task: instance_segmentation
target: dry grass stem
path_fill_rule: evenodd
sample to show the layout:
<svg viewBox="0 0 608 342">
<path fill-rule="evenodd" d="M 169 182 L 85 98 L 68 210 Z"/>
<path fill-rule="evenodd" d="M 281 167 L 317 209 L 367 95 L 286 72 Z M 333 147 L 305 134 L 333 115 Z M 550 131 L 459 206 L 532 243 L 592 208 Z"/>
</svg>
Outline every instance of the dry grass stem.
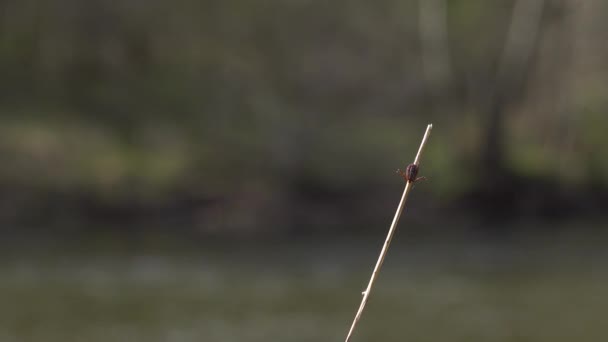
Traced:
<svg viewBox="0 0 608 342">
<path fill-rule="evenodd" d="M 345 341 L 348 342 L 359 320 L 367 302 L 372 288 L 381 267 L 383 263 L 402 212 L 409 193 L 414 183 L 408 180 L 396 212 L 390 227 L 385 241 L 379 256 L 366 289 L 362 293 L 363 297 L 361 303 L 348 333 Z M 428 139 L 433 125 L 429 123 L 414 161 L 414 164 L 419 165 L 421 155 Z"/>
</svg>

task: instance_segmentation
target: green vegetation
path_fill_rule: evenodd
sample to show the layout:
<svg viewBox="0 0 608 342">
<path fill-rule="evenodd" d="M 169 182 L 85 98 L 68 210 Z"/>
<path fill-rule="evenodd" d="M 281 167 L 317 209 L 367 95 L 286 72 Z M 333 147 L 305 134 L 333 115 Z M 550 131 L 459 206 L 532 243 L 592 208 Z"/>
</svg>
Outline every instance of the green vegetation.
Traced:
<svg viewBox="0 0 608 342">
<path fill-rule="evenodd" d="M 0 101 L 0 185 L 22 215 L 40 210 L 42 197 L 49 196 L 57 203 L 66 198 L 83 199 L 100 207 L 161 207 L 172 201 L 249 201 L 252 195 L 269 218 L 279 202 L 301 207 L 302 187 L 326 194 L 342 193 L 363 198 L 373 188 L 381 192 L 399 181 L 390 172 L 410 161 L 422 128 L 431 121 L 438 131 L 429 149 L 425 175 L 433 180 L 433 199 L 445 204 L 475 191 L 492 189 L 481 180 L 489 173 L 505 184 L 546 179 L 566 191 L 604 191 L 608 183 L 607 139 L 604 131 L 608 124 L 605 81 L 608 59 L 604 47 L 605 3 L 595 0 L 582 7 L 568 2 L 544 1 L 541 15 L 516 16 L 521 7 L 526 15 L 526 1 L 434 1 L 436 8 L 422 6 L 416 1 L 250 1 L 109 2 L 96 0 L 47 2 L 31 0 L 0 4 L 0 66 L 2 91 Z M 223 207 L 227 216 L 246 215 L 232 202 Z M 262 218 L 259 226 L 274 224 Z"/>
</svg>

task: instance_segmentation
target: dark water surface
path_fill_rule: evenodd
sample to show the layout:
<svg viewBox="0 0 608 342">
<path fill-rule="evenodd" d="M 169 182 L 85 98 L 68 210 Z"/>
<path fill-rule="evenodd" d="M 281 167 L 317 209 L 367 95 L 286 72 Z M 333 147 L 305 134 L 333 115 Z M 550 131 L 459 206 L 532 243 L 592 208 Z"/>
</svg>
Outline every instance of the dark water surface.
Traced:
<svg viewBox="0 0 608 342">
<path fill-rule="evenodd" d="M 374 238 L 352 241 L 317 241 L 249 243 L 174 242 L 159 248 L 150 248 L 139 242 L 122 244 L 43 244 L 5 249 L 0 265 L 0 341 L 91 341 L 343 341 L 384 238 L 381 234 Z M 569 341 L 608 341 L 608 285 L 608 239 L 590 234 L 552 236 L 541 236 L 492 241 L 477 239 L 428 241 L 397 239 L 390 252 L 353 341 Z"/>
</svg>

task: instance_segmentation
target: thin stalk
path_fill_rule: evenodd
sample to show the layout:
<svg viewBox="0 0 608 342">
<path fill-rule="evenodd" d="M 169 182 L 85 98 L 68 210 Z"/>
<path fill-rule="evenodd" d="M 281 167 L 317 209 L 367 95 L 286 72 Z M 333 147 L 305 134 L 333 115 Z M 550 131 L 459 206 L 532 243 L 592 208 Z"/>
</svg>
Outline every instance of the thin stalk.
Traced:
<svg viewBox="0 0 608 342">
<path fill-rule="evenodd" d="M 348 333 L 345 342 L 348 342 L 359 320 L 367 302 L 373 286 L 386 255 L 404 207 L 410 191 L 414 183 L 409 180 L 406 184 L 405 188 L 389 230 L 385 241 L 379 256 L 366 289 L 362 293 L 363 297 L 358 310 Z M 414 161 L 414 164 L 419 165 L 421 155 L 428 139 L 432 128 L 432 124 L 429 124 L 424 135 L 417 154 Z"/>
</svg>

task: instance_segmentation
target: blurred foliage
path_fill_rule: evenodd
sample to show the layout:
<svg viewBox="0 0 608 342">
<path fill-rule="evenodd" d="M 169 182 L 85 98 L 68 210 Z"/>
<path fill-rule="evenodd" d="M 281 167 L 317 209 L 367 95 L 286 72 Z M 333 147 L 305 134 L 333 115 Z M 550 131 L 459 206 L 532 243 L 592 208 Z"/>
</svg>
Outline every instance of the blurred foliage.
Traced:
<svg viewBox="0 0 608 342">
<path fill-rule="evenodd" d="M 598 0 L 584 2 L 561 0 L 539 1 L 543 16 L 527 18 L 525 1 L 502 0 L 486 1 L 432 0 L 429 4 L 412 1 L 252 1 L 232 0 L 195 2 L 74 0 L 46 1 L 26 0 L 0 3 L 0 86 L 0 156 L 5 162 L 0 170 L 6 203 L 44 193 L 83 194 L 105 203 L 159 202 L 176 196 L 234 201 L 221 211 L 245 216 L 237 199 L 256 202 L 250 214 L 254 223 L 259 209 L 282 211 L 280 204 L 295 198 L 302 187 L 324 189 L 322 193 L 361 191 L 399 184 L 391 171 L 402 166 L 413 156 L 426 122 L 436 125 L 422 168 L 433 181 L 434 197 L 445 202 L 461 197 L 477 187 L 479 175 L 497 170 L 483 167 L 484 153 L 497 156 L 501 171 L 524 178 L 549 178 L 562 185 L 608 185 L 608 162 L 603 156 L 608 145 L 606 88 L 608 52 L 604 42 L 606 4 Z M 526 51 L 526 38 L 536 23 L 539 29 L 530 51 Z M 496 117 L 498 147 L 492 145 L 492 131 L 487 128 Z"/>
</svg>

